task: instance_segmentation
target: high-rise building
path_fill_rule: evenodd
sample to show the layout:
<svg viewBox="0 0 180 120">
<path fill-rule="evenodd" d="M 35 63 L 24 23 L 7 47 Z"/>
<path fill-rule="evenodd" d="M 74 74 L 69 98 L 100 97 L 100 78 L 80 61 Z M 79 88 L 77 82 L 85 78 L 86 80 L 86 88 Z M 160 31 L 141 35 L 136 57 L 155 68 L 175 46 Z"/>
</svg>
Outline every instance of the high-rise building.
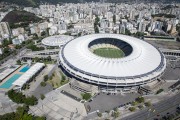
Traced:
<svg viewBox="0 0 180 120">
<path fill-rule="evenodd" d="M 3 54 L 3 48 L 0 48 L 0 54 Z"/>
<path fill-rule="evenodd" d="M 119 33 L 124 34 L 125 34 L 125 25 L 124 24 L 120 24 L 119 27 Z"/>
<path fill-rule="evenodd" d="M 145 32 L 146 29 L 146 25 L 144 21 L 142 20 L 141 20 L 138 27 L 138 31 L 141 32 Z"/>
<path fill-rule="evenodd" d="M 0 37 L 7 38 L 5 37 L 10 36 L 10 31 L 9 24 L 6 22 L 1 22 L 0 25 Z"/>
<path fill-rule="evenodd" d="M 130 12 L 130 19 L 133 20 L 135 19 L 135 12 L 136 11 L 132 10 Z"/>
<path fill-rule="evenodd" d="M 109 20 L 105 19 L 107 18 L 102 18 L 100 21 L 100 27 L 103 28 L 108 28 L 109 26 Z"/>
</svg>

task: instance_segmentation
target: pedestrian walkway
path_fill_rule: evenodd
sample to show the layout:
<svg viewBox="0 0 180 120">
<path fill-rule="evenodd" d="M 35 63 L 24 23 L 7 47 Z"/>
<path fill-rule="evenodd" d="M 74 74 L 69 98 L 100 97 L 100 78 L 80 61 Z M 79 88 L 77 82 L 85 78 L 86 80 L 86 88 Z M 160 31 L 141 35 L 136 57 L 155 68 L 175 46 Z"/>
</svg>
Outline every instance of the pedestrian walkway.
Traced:
<svg viewBox="0 0 180 120">
<path fill-rule="evenodd" d="M 44 100 L 39 100 L 38 105 L 36 105 L 32 107 L 30 107 L 32 115 L 33 114 L 38 115 L 42 115 L 46 116 L 48 120 L 51 119 L 55 120 L 59 120 L 63 118 L 64 120 L 75 119 L 79 120 L 86 116 L 87 114 L 85 109 L 84 104 L 81 103 L 67 96 L 62 94 L 61 92 L 62 91 L 57 89 L 52 91 L 47 94 Z"/>
</svg>

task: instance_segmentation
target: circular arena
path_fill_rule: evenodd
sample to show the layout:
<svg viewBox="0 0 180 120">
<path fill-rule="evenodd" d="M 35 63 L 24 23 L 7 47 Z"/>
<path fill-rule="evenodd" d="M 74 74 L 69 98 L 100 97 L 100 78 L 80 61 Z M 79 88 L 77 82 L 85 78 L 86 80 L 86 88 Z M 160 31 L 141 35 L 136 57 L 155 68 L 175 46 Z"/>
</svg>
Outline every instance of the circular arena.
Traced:
<svg viewBox="0 0 180 120">
<path fill-rule="evenodd" d="M 80 37 L 68 42 L 65 46 L 61 48 L 59 55 L 59 64 L 65 71 L 78 80 L 88 83 L 94 84 L 99 86 L 118 87 L 129 87 L 142 85 L 153 81 L 159 78 L 163 74 L 166 67 L 166 60 L 164 56 L 160 51 L 150 44 L 146 42 L 136 38 L 124 35 L 112 34 L 95 34 L 91 35 Z"/>
<path fill-rule="evenodd" d="M 56 36 L 52 36 L 45 38 L 41 41 L 43 45 L 55 47 L 62 46 L 68 42 L 69 41 L 73 39 L 74 37 L 66 35 L 54 35 Z"/>
</svg>

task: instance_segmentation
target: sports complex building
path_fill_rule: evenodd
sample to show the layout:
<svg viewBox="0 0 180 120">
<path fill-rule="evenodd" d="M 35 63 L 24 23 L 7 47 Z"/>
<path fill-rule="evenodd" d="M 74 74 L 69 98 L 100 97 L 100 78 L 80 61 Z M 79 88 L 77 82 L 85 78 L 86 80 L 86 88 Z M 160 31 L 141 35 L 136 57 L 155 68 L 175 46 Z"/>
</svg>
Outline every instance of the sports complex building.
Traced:
<svg viewBox="0 0 180 120">
<path fill-rule="evenodd" d="M 80 37 L 70 41 L 63 46 L 60 51 L 59 56 L 59 63 L 61 67 L 67 73 L 78 80 L 83 82 L 92 84 L 100 87 L 117 88 L 123 88 L 144 85 L 158 79 L 164 72 L 166 68 L 166 60 L 164 56 L 160 51 L 150 44 L 146 42 L 136 38 L 124 35 L 114 34 L 95 34 L 91 35 L 88 35 Z"/>
<path fill-rule="evenodd" d="M 53 36 L 47 37 L 42 40 L 42 44 L 46 46 L 56 47 L 60 47 L 67 43 L 69 41 L 73 39 L 74 37 L 73 36 L 63 35 L 57 35 Z"/>
</svg>

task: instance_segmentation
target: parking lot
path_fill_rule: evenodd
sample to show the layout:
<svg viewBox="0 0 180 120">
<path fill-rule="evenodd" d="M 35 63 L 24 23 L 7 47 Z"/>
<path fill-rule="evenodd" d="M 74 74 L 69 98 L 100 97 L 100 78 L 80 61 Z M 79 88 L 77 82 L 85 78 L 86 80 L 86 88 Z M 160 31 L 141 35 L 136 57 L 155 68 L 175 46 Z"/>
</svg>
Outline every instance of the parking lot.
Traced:
<svg viewBox="0 0 180 120">
<path fill-rule="evenodd" d="M 176 61 L 178 62 L 169 62 L 171 63 L 167 64 L 167 67 L 165 72 L 163 76 L 162 75 L 162 79 L 167 80 L 178 80 L 180 77 L 180 73 L 179 75 L 180 71 L 180 66 L 179 68 L 180 61 Z"/>
<path fill-rule="evenodd" d="M 119 94 L 115 95 L 109 95 L 102 93 L 100 93 L 100 94 L 94 97 L 93 96 L 93 100 L 89 102 L 86 102 L 85 105 L 87 109 L 89 105 L 90 109 L 90 111 L 88 111 L 89 113 L 94 111 L 99 110 L 101 112 L 103 112 L 111 110 L 119 106 L 123 106 L 123 105 L 133 101 L 139 96 L 141 96 L 137 93 L 130 93 L 123 95 Z"/>
</svg>

